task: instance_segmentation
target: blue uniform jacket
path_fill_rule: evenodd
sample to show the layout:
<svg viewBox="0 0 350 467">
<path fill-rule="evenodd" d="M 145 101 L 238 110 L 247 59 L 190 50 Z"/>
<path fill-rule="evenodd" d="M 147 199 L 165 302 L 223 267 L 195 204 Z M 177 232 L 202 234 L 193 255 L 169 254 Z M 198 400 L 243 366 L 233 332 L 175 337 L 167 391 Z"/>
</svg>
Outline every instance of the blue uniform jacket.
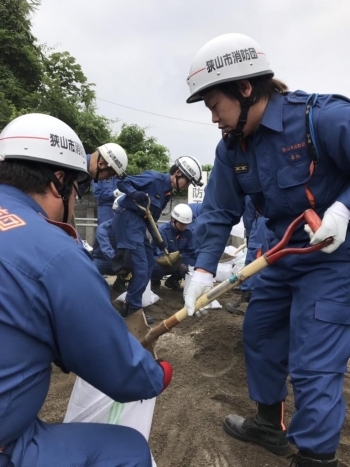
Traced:
<svg viewBox="0 0 350 467">
<path fill-rule="evenodd" d="M 113 177 L 107 180 L 101 180 L 93 183 L 93 195 L 97 200 L 99 206 L 107 206 L 111 207 L 115 199 L 113 192 L 117 189 L 117 178 Z"/>
<path fill-rule="evenodd" d="M 151 202 L 150 210 L 156 223 L 167 204 L 170 200 L 172 191 L 170 174 L 164 174 L 154 171 L 146 171 L 141 174 L 134 176 L 127 176 L 125 179 L 117 181 L 117 188 L 128 196 L 124 196 L 118 201 L 119 207 L 137 212 L 141 217 L 145 214 L 142 210 L 138 209 L 135 203 L 130 196 L 134 191 L 143 191 L 149 195 Z M 146 201 L 141 205 L 146 206 Z"/>
<path fill-rule="evenodd" d="M 57 225 L 50 224 L 44 217 L 45 213 L 33 199 L 22 192 L 10 186 L 0 185 L 0 336 L 1 348 L 0 371 L 0 446 L 5 446 L 23 435 L 23 446 L 30 439 L 31 427 L 46 398 L 50 382 L 52 362 L 59 359 L 67 369 L 75 373 L 113 399 L 122 402 L 152 398 L 161 392 L 163 384 L 163 371 L 153 358 L 128 331 L 123 320 L 110 303 L 110 291 L 107 283 L 98 272 L 86 250 Z"/>
<path fill-rule="evenodd" d="M 350 102 L 345 97 L 332 95 L 320 95 L 313 109 L 312 119 L 319 156 L 319 162 L 311 177 L 310 170 L 312 159 L 307 146 L 305 116 L 307 94 L 301 91 L 283 95 L 275 93 L 269 101 L 259 126 L 254 134 L 245 139 L 245 147 L 238 143 L 232 151 L 228 149 L 225 140 L 221 140 L 217 146 L 215 162 L 207 187 L 201 214 L 196 222 L 195 237 L 199 251 L 196 267 L 200 267 L 214 273 L 224 245 L 229 235 L 232 225 L 237 224 L 243 213 L 244 207 L 244 196 L 249 193 L 255 205 L 264 217 L 269 218 L 267 225 L 279 240 L 291 222 L 304 211 L 311 207 L 307 193 L 308 189 L 315 198 L 315 209 L 321 218 L 327 208 L 337 201 L 342 202 L 350 210 L 350 191 L 349 186 L 350 164 Z M 292 241 L 308 242 L 308 236 L 301 226 L 293 236 Z"/>
<path fill-rule="evenodd" d="M 114 246 L 115 248 L 114 236 L 112 227 L 113 217 L 101 224 L 97 227 L 95 237 L 95 241 L 93 247 L 93 252 L 92 254 L 93 258 L 106 259 L 113 259 L 115 255 Z"/>
<path fill-rule="evenodd" d="M 195 248 L 194 243 L 193 234 L 191 230 L 186 228 L 183 232 L 180 232 L 175 229 L 171 221 L 163 224 L 159 227 L 159 231 L 164 241 L 167 246 L 169 253 L 173 252 L 178 251 L 182 254 L 182 262 L 191 266 L 194 266 L 196 259 Z M 155 257 L 159 257 L 165 254 L 158 248 L 153 240 L 152 245 Z"/>
<path fill-rule="evenodd" d="M 246 237 L 249 237 L 254 221 L 256 221 L 259 215 L 250 197 L 251 196 L 246 196 L 245 199 L 245 209 L 243 215 L 243 222 L 245 230 Z"/>
<path fill-rule="evenodd" d="M 187 205 L 191 208 L 193 216 L 193 220 L 194 222 L 199 215 L 200 215 L 202 206 L 202 203 L 190 203 Z"/>
</svg>

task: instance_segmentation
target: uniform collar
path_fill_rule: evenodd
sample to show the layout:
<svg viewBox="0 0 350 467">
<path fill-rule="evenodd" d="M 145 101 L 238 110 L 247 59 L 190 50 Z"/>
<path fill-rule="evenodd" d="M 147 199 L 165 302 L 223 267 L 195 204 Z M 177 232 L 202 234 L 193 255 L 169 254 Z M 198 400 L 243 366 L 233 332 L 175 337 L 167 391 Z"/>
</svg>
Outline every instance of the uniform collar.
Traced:
<svg viewBox="0 0 350 467">
<path fill-rule="evenodd" d="M 283 131 L 283 114 L 284 96 L 278 92 L 274 92 L 273 96 L 270 98 L 266 107 L 262 118 L 259 126 L 261 125 L 266 127 L 272 130 L 279 132 Z"/>
<path fill-rule="evenodd" d="M 4 184 L 0 184 L 0 193 L 7 195 L 12 196 L 18 201 L 22 204 L 24 204 L 32 208 L 32 209 L 46 218 L 47 218 L 47 214 L 43 209 L 33 198 L 22 191 L 12 186 L 11 186 Z"/>
<path fill-rule="evenodd" d="M 28 206 L 43 217 L 47 222 L 58 227 L 69 235 L 77 241 L 78 236 L 76 231 L 70 224 L 54 221 L 48 218 L 47 214 L 37 202 L 30 196 L 26 194 L 22 191 L 14 187 L 4 184 L 0 184 L 0 194 L 4 194 L 13 197 L 20 203 Z"/>
</svg>

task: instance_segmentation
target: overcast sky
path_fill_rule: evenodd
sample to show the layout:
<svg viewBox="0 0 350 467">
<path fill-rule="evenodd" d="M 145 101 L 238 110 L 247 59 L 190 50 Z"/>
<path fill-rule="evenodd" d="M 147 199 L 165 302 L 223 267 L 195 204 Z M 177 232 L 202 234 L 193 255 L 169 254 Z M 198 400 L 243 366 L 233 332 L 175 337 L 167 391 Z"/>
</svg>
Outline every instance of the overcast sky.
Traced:
<svg viewBox="0 0 350 467">
<path fill-rule="evenodd" d="M 284 81 L 292 90 L 299 89 L 311 92 L 344 94 L 350 96 L 350 59 L 349 55 L 350 33 L 350 0 L 118 0 L 42 0 L 42 5 L 35 15 L 33 32 L 39 42 L 57 46 L 58 51 L 69 51 L 81 66 L 89 81 L 96 84 L 98 112 L 109 118 L 120 119 L 115 129 L 119 131 L 121 123 L 136 124 L 147 128 L 147 135 L 156 137 L 159 143 L 170 149 L 172 160 L 186 154 L 195 156 L 204 164 L 213 163 L 215 150 L 220 134 L 203 103 L 185 104 L 189 94 L 186 80 L 193 57 L 206 42 L 219 35 L 231 32 L 246 34 L 254 38 L 265 52 L 276 77 Z M 172 119 L 139 112 L 109 103 L 104 100 L 145 111 L 168 116 Z"/>
</svg>

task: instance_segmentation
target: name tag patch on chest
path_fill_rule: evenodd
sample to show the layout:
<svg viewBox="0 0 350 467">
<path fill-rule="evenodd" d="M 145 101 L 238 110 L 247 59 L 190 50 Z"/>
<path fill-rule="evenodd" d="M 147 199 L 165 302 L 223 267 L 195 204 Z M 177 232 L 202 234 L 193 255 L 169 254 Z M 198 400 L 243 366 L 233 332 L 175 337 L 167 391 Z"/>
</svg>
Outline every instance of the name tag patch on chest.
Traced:
<svg viewBox="0 0 350 467">
<path fill-rule="evenodd" d="M 242 164 L 236 165 L 234 167 L 234 172 L 237 173 L 247 173 L 248 171 L 248 164 L 244 164 L 246 163 Z"/>
</svg>

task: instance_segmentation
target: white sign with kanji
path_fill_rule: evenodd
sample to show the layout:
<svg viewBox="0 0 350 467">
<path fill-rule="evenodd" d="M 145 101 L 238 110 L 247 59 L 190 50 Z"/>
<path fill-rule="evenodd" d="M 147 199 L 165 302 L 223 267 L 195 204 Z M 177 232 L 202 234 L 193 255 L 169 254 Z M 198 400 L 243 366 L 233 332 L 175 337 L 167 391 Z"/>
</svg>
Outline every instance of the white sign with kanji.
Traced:
<svg viewBox="0 0 350 467">
<path fill-rule="evenodd" d="M 202 178 L 203 186 L 200 187 L 194 186 L 191 184 L 188 189 L 188 203 L 199 203 L 203 202 L 204 196 L 204 189 L 207 184 L 208 175 L 208 171 L 203 171 L 202 174 Z"/>
</svg>

